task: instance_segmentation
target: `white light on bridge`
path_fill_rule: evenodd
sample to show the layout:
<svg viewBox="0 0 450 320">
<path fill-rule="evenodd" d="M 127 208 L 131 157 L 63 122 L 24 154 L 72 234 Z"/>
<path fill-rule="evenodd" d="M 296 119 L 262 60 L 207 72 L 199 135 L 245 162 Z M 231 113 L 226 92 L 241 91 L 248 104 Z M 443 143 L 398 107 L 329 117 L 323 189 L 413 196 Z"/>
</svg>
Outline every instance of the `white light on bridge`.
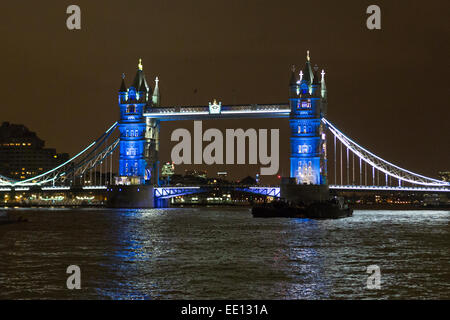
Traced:
<svg viewBox="0 0 450 320">
<path fill-rule="evenodd" d="M 69 186 L 63 186 L 59 187 L 42 187 L 41 189 L 45 191 L 46 190 L 70 190 L 71 187 Z"/>
<path fill-rule="evenodd" d="M 107 187 L 105 186 L 84 186 L 83 189 L 86 190 L 101 189 L 107 189 Z"/>
</svg>

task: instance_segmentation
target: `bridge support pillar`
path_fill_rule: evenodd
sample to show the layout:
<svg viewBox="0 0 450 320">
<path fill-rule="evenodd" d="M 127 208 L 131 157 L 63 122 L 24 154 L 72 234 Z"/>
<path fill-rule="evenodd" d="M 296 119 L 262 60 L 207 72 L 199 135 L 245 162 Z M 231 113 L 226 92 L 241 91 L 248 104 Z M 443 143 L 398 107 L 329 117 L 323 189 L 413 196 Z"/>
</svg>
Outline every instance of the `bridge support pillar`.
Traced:
<svg viewBox="0 0 450 320">
<path fill-rule="evenodd" d="M 280 188 L 280 194 L 281 198 L 294 203 L 301 202 L 307 204 L 316 201 L 324 201 L 329 200 L 330 197 L 328 185 L 296 184 L 296 178 L 283 178 Z"/>
<path fill-rule="evenodd" d="M 144 185 L 116 185 L 108 188 L 107 193 L 107 206 L 113 208 L 155 208 L 154 190 L 154 186 Z"/>
<path fill-rule="evenodd" d="M 170 199 L 164 198 L 155 198 L 154 203 L 155 204 L 155 208 L 167 208 L 169 207 L 169 203 Z"/>
</svg>

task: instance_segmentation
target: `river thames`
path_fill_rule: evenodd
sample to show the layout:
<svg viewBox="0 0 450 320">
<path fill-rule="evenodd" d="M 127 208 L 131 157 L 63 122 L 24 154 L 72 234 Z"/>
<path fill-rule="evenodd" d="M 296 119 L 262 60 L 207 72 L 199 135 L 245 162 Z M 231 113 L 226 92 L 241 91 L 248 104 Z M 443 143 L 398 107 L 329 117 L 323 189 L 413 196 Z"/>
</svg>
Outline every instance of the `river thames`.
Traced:
<svg viewBox="0 0 450 320">
<path fill-rule="evenodd" d="M 12 217 L 22 216 L 29 219 L 28 223 L 0 226 L 0 299 L 450 299 L 450 211 L 355 211 L 353 217 L 337 220 L 320 221 L 304 219 L 255 219 L 247 208 L 184 208 L 135 210 L 131 209 L 7 209 Z M 81 290 L 69 290 L 66 286 L 67 275 L 66 270 L 69 265 L 78 265 L 81 270 Z M 381 271 L 381 289 L 367 289 L 368 265 L 378 265 Z"/>
</svg>

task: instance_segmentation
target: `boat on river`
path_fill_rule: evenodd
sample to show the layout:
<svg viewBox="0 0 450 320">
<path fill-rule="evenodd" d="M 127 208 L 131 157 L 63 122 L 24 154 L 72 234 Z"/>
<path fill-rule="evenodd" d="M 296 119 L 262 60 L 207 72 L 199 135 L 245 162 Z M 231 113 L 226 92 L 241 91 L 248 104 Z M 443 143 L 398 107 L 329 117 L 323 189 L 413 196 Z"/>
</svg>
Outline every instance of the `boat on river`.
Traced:
<svg viewBox="0 0 450 320">
<path fill-rule="evenodd" d="M 352 216 L 353 212 L 353 209 L 349 208 L 342 197 L 337 197 L 328 201 L 319 201 L 308 204 L 294 204 L 281 200 L 277 200 L 270 203 L 266 203 L 259 205 L 254 205 L 252 208 L 252 213 L 253 217 L 262 218 L 272 218 L 277 217 L 298 218 L 321 219 L 338 219 Z"/>
</svg>

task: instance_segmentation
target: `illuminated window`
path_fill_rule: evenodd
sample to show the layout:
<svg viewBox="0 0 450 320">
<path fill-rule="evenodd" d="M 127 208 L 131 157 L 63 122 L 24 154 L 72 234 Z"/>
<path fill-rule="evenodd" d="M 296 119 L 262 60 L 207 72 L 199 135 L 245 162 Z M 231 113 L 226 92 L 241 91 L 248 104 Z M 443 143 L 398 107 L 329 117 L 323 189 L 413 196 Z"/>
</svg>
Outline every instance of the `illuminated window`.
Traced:
<svg viewBox="0 0 450 320">
<path fill-rule="evenodd" d="M 304 133 L 307 133 L 307 130 L 305 125 L 303 128 Z"/>
<path fill-rule="evenodd" d="M 311 100 L 309 99 L 306 101 L 302 101 L 302 105 L 301 103 L 302 108 L 311 108 Z"/>
<path fill-rule="evenodd" d="M 298 134 L 302 133 L 301 132 L 301 126 L 298 126 Z"/>
<path fill-rule="evenodd" d="M 136 148 L 127 148 L 126 151 L 126 155 L 131 156 L 135 156 L 136 154 Z"/>
<path fill-rule="evenodd" d="M 136 112 L 135 110 L 135 106 L 133 105 L 128 105 L 126 111 L 128 113 L 132 113 Z"/>
</svg>

